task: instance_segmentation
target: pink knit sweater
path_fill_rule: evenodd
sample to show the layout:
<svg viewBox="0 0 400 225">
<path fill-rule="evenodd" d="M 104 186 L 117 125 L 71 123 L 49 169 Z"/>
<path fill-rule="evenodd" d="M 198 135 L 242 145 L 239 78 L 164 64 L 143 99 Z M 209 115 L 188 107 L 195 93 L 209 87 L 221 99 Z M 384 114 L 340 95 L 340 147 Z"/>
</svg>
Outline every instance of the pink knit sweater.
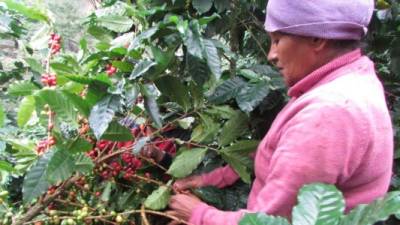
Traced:
<svg viewBox="0 0 400 225">
<path fill-rule="evenodd" d="M 255 158 L 255 179 L 248 200 L 247 209 L 234 212 L 221 211 L 213 207 L 203 203 L 196 207 L 193 211 L 189 222 L 198 225 L 236 225 L 245 212 L 264 212 L 268 214 L 283 216 L 289 218 L 293 207 L 296 203 L 296 198 L 298 191 L 303 185 L 315 182 L 334 184 L 343 192 L 346 203 L 346 211 L 362 203 L 368 203 L 381 196 L 387 192 L 391 176 L 393 149 L 393 137 L 390 117 L 386 105 L 382 86 L 375 73 L 373 63 L 365 56 L 361 56 L 361 50 L 355 50 L 332 61 L 305 77 L 289 90 L 289 95 L 291 99 L 275 120 L 268 133 L 259 144 Z M 230 185 L 238 179 L 238 175 L 228 165 L 201 176 L 205 183 L 219 187 Z"/>
</svg>

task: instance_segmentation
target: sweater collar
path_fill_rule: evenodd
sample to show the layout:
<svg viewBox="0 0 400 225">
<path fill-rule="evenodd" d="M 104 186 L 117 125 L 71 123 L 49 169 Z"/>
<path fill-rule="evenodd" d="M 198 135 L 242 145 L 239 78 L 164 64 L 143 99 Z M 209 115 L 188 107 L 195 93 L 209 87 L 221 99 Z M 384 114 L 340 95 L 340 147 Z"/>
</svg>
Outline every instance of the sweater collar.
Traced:
<svg viewBox="0 0 400 225">
<path fill-rule="evenodd" d="M 316 84 L 329 74 L 335 70 L 339 68 L 356 60 L 362 56 L 360 49 L 357 49 L 334 59 L 306 76 L 298 82 L 288 90 L 288 95 L 291 97 L 298 97 L 306 92 L 312 88 Z"/>
</svg>

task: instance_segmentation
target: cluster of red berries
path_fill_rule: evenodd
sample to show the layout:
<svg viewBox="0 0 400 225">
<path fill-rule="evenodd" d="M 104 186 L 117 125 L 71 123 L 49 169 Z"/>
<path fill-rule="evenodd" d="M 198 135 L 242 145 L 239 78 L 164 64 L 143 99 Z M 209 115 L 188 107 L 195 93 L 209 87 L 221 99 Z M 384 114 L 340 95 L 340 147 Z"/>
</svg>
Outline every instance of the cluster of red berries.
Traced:
<svg viewBox="0 0 400 225">
<path fill-rule="evenodd" d="M 59 52 L 61 48 L 61 36 L 57 34 L 53 33 L 52 33 L 49 41 L 48 44 L 51 50 L 51 54 L 53 55 Z"/>
<path fill-rule="evenodd" d="M 41 78 L 41 82 L 45 85 L 51 87 L 51 86 L 55 86 L 57 83 L 56 74 L 52 73 L 45 73 L 43 74 L 42 74 Z"/>
<path fill-rule="evenodd" d="M 110 64 L 107 64 L 106 67 L 106 72 L 108 76 L 112 76 L 113 75 L 117 72 L 117 68 L 116 68 Z"/>
<path fill-rule="evenodd" d="M 56 139 L 52 136 L 47 139 L 46 139 L 39 141 L 39 142 L 36 147 L 36 152 L 39 154 L 43 154 L 48 149 L 56 143 Z"/>
</svg>

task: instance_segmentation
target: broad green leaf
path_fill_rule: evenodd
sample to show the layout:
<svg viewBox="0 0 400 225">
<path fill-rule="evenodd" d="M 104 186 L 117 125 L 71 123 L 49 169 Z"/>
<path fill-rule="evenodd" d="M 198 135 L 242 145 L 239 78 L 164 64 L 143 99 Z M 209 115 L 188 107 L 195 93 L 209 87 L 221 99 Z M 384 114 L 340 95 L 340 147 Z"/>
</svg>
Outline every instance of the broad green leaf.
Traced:
<svg viewBox="0 0 400 225">
<path fill-rule="evenodd" d="M 105 132 L 101 137 L 101 139 L 113 141 L 128 141 L 133 140 L 133 137 L 129 129 L 123 126 L 117 122 L 113 121 L 112 121 Z"/>
<path fill-rule="evenodd" d="M 78 154 L 73 156 L 75 164 L 74 166 L 75 170 L 83 174 L 87 174 L 91 172 L 92 172 L 93 168 L 94 168 L 94 164 L 92 160 L 84 154 Z"/>
<path fill-rule="evenodd" d="M 26 58 L 25 61 L 30 67 L 32 70 L 38 72 L 40 74 L 46 73 L 45 72 L 45 71 L 42 66 L 36 59 L 32 58 Z"/>
<path fill-rule="evenodd" d="M 35 98 L 32 96 L 27 96 L 23 98 L 19 106 L 17 116 L 17 123 L 19 127 L 23 127 L 29 121 L 32 116 L 33 111 L 34 113 L 35 107 Z"/>
<path fill-rule="evenodd" d="M 194 8 L 201 14 L 202 14 L 209 11 L 211 8 L 213 4 L 214 0 L 193 0 L 192 3 Z M 215 0 L 217 1 L 219 0 Z"/>
<path fill-rule="evenodd" d="M 246 87 L 242 88 L 236 97 L 236 100 L 241 110 L 246 112 L 250 112 L 261 103 L 263 99 L 267 96 L 269 92 L 269 88 L 267 82 L 266 82 L 262 80 L 260 81 L 255 83 L 251 83 L 246 86 Z"/>
<path fill-rule="evenodd" d="M 156 101 L 156 96 L 149 90 L 150 86 L 146 85 L 148 86 L 141 86 L 141 93 L 143 94 L 144 98 L 144 104 L 146 111 L 152 119 L 156 127 L 161 128 L 162 126 L 162 119 L 159 110 L 158 105 Z"/>
<path fill-rule="evenodd" d="M 143 148 L 147 143 L 148 142 L 150 141 L 150 137 L 146 137 L 148 136 L 144 137 L 138 138 L 140 139 L 136 141 L 133 147 L 132 152 L 134 155 L 138 155 Z"/>
<path fill-rule="evenodd" d="M 23 199 L 24 203 L 30 203 L 33 199 L 38 197 L 47 191 L 47 190 L 50 185 L 47 179 L 46 175 L 49 161 L 54 156 L 54 151 L 47 151 L 37 162 L 27 173 L 24 179 L 22 190 L 23 194 Z"/>
<path fill-rule="evenodd" d="M 168 186 L 161 186 L 156 190 L 154 191 L 148 196 L 144 202 L 144 206 L 147 208 L 154 210 L 161 210 L 165 209 L 168 204 L 170 198 L 171 192 L 170 194 L 171 190 Z"/>
<path fill-rule="evenodd" d="M 16 170 L 13 168 L 12 164 L 2 160 L 0 160 L 0 171 L 12 172 Z"/>
<path fill-rule="evenodd" d="M 75 94 L 71 93 L 67 91 L 62 91 L 62 94 L 76 107 L 83 116 L 88 117 L 90 114 L 90 107 L 86 100 L 83 99 L 79 96 Z"/>
<path fill-rule="evenodd" d="M 195 118 L 193 117 L 185 117 L 187 118 L 180 119 L 177 121 L 180 127 L 182 127 L 184 129 L 188 129 L 192 124 L 195 120 Z"/>
<path fill-rule="evenodd" d="M 205 111 L 206 113 L 216 117 L 218 118 L 225 119 L 229 119 L 233 117 L 233 116 L 237 114 L 237 113 L 234 109 L 227 105 L 220 106 L 216 106 L 214 105 L 209 109 L 208 109 Z"/>
<path fill-rule="evenodd" d="M 37 96 L 50 106 L 50 109 L 56 113 L 56 118 L 62 120 L 66 120 L 71 122 L 75 122 L 77 114 L 74 108 L 74 106 L 60 91 L 49 89 L 42 89 L 41 91 L 37 93 Z"/>
<path fill-rule="evenodd" d="M 108 43 L 112 41 L 113 35 L 112 37 L 112 32 L 106 29 L 101 27 L 95 26 L 94 27 L 93 25 L 89 27 L 87 31 L 88 33 L 98 40 L 102 41 L 103 42 Z M 109 47 L 110 46 L 107 46 L 107 50 Z"/>
<path fill-rule="evenodd" d="M 121 61 L 113 61 L 112 64 L 115 67 L 120 71 L 123 72 L 131 72 L 134 68 L 132 64 L 127 62 Z"/>
<path fill-rule="evenodd" d="M 39 88 L 29 81 L 16 81 L 9 86 L 8 90 L 8 94 L 14 96 L 25 96 L 30 95 L 35 91 L 39 89 Z"/>
<path fill-rule="evenodd" d="M 210 69 L 210 70 L 214 76 L 216 81 L 218 81 L 220 78 L 222 73 L 221 68 L 221 62 L 218 53 L 218 51 L 214 44 L 211 40 L 206 39 L 203 41 L 204 45 L 203 54 L 205 57 L 207 61 L 208 66 Z"/>
<path fill-rule="evenodd" d="M 198 58 L 190 55 L 191 54 L 187 54 L 186 57 L 186 70 L 188 73 L 190 75 L 197 85 L 201 86 L 207 81 L 210 79 L 211 72 L 206 62 L 205 61 Z"/>
<path fill-rule="evenodd" d="M 200 59 L 203 59 L 203 45 L 204 45 L 200 30 L 199 24 L 195 22 L 194 22 L 190 24 L 190 29 L 187 30 L 187 34 L 184 38 L 184 42 L 190 55 L 194 56 Z"/>
<path fill-rule="evenodd" d="M 244 182 L 249 184 L 251 181 L 251 175 L 250 168 L 246 165 L 249 163 L 250 159 L 241 155 L 227 154 L 221 154 L 222 158 L 237 172 L 240 177 Z"/>
<path fill-rule="evenodd" d="M 222 18 L 217 14 L 215 13 L 210 16 L 204 17 L 203 17 L 199 19 L 199 24 L 202 25 L 206 25 L 217 18 Z"/>
<path fill-rule="evenodd" d="M 128 17 L 124 16 L 112 15 L 107 15 L 97 18 L 98 25 L 103 27 L 109 30 L 119 33 L 127 32 L 132 26 L 133 24 L 133 20 Z"/>
<path fill-rule="evenodd" d="M 129 33 L 125 33 L 120 36 L 116 37 L 115 39 L 111 41 L 111 49 L 113 49 L 121 47 L 125 48 L 125 46 L 127 46 L 134 37 L 134 33 L 132 32 L 127 32 Z"/>
<path fill-rule="evenodd" d="M 245 113 L 238 111 L 223 125 L 221 133 L 218 139 L 218 142 L 220 146 L 224 146 L 228 144 L 229 144 L 248 131 L 248 117 Z"/>
<path fill-rule="evenodd" d="M 43 50 L 48 48 L 48 43 L 51 30 L 50 26 L 40 26 L 40 28 L 32 35 L 30 39 L 29 46 L 34 50 Z"/>
<path fill-rule="evenodd" d="M 3 105 L 3 104 L 0 103 L 0 127 L 3 127 L 5 123 L 6 115 Z"/>
<path fill-rule="evenodd" d="M 298 203 L 293 209 L 292 215 L 293 225 L 336 225 L 339 221 L 340 217 L 343 213 L 345 208 L 345 204 L 343 196 L 333 185 L 319 184 L 312 184 L 310 185 L 306 185 L 300 189 L 298 196 Z"/>
<path fill-rule="evenodd" d="M 50 20 L 47 15 L 43 13 L 40 9 L 26 6 L 25 4 L 19 3 L 14 0 L 3 0 L 6 5 L 8 9 L 13 10 L 31 19 L 45 22 L 50 23 Z"/>
<path fill-rule="evenodd" d="M 75 164 L 74 159 L 70 153 L 63 149 L 52 149 L 52 151 L 56 151 L 55 152 L 53 156 L 50 160 L 48 164 L 48 168 L 46 173 L 48 181 L 53 184 L 67 179 L 72 175 L 75 170 Z"/>
<path fill-rule="evenodd" d="M 246 83 L 242 78 L 238 77 L 234 77 L 234 78 L 227 80 L 217 87 L 214 93 L 209 97 L 209 101 L 216 104 L 220 104 L 225 102 L 231 99 L 236 97 L 240 91 L 246 87 Z"/>
<path fill-rule="evenodd" d="M 155 27 L 151 27 L 151 28 L 147 30 L 142 32 L 137 36 L 133 39 L 128 48 L 128 51 L 130 51 L 137 48 L 141 43 L 142 41 L 150 38 L 157 32 L 159 28 L 156 25 Z"/>
<path fill-rule="evenodd" d="M 387 219 L 391 215 L 400 213 L 400 192 L 396 191 L 397 192 L 390 192 L 383 197 L 376 200 L 368 205 L 363 204 L 358 206 L 349 212 L 350 213 L 343 217 L 339 224 L 340 225 L 372 225 L 379 221 L 383 221 Z"/>
<path fill-rule="evenodd" d="M 114 182 L 107 182 L 100 198 L 102 202 L 108 202 L 110 198 L 112 190 L 115 188 L 115 184 L 112 183 Z"/>
<path fill-rule="evenodd" d="M 85 76 L 75 75 L 71 74 L 67 74 L 63 76 L 65 77 L 72 81 L 83 84 L 89 84 L 93 83 L 96 79 L 87 77 Z"/>
<path fill-rule="evenodd" d="M 157 64 L 157 63 L 154 62 L 149 60 L 145 60 L 140 62 L 135 66 L 135 67 L 130 76 L 129 79 L 131 79 L 131 80 L 139 77 L 142 76 L 148 72 L 151 68 Z"/>
<path fill-rule="evenodd" d="M 5 137 L 0 137 L 1 140 L 11 145 L 13 148 L 14 149 L 21 151 L 25 151 L 29 152 L 33 151 L 34 148 L 35 150 L 35 146 L 36 146 L 34 142 L 30 140 L 26 139 L 16 139 Z"/>
<path fill-rule="evenodd" d="M 93 132 L 97 139 L 98 139 L 102 136 L 109 126 L 114 116 L 116 111 L 120 109 L 121 103 L 121 97 L 117 95 L 109 95 L 105 97 L 94 106 L 91 111 L 89 118 L 89 124 Z"/>
<path fill-rule="evenodd" d="M 250 172 L 252 167 L 253 162 L 251 161 L 249 156 L 250 152 L 256 150 L 256 142 L 254 141 L 241 141 L 229 147 L 225 148 L 220 151 L 220 153 L 223 159 L 237 172 L 244 182 L 249 183 L 251 182 Z"/>
<path fill-rule="evenodd" d="M 51 68 L 54 70 L 57 75 L 66 75 L 75 74 L 76 72 L 74 68 L 70 66 L 63 63 L 54 62 L 50 64 Z"/>
<path fill-rule="evenodd" d="M 230 7 L 231 1 L 229 0 L 215 0 L 214 3 L 214 5 L 218 12 L 220 13 L 229 9 Z"/>
<path fill-rule="evenodd" d="M 217 123 L 210 117 L 204 114 L 199 114 L 201 123 L 194 129 L 191 136 L 191 140 L 195 142 L 202 143 L 208 143 L 212 142 L 215 138 L 218 132 L 220 127 L 218 123 Z"/>
<path fill-rule="evenodd" d="M 263 213 L 248 213 L 240 220 L 239 225 L 290 225 L 286 218 L 280 217 L 276 217 L 267 215 Z"/>
<path fill-rule="evenodd" d="M 157 87 L 161 92 L 163 94 L 169 97 L 172 101 L 176 102 L 181 106 L 182 106 L 185 111 L 189 110 L 191 105 L 191 101 L 188 88 L 182 83 L 181 82 L 178 78 L 170 76 L 165 76 L 161 78 L 156 80 L 155 83 Z"/>
<path fill-rule="evenodd" d="M 92 144 L 85 139 L 80 137 L 79 137 L 74 140 L 69 140 L 63 147 L 63 149 L 67 150 L 68 152 L 72 154 L 79 153 L 83 153 L 88 151 L 92 149 L 93 148 L 93 144 Z"/>
<path fill-rule="evenodd" d="M 204 148 L 195 148 L 188 150 L 184 151 L 176 157 L 167 172 L 169 174 L 177 178 L 182 178 L 187 176 L 191 174 L 193 170 L 197 168 L 198 166 L 202 161 L 208 149 Z"/>
</svg>

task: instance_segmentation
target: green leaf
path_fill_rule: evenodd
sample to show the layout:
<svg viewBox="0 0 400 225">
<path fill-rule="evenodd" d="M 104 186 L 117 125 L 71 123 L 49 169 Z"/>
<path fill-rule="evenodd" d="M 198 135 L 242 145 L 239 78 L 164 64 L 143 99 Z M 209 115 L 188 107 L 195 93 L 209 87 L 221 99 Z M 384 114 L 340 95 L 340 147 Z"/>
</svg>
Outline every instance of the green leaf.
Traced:
<svg viewBox="0 0 400 225">
<path fill-rule="evenodd" d="M 3 0 L 5 4 L 6 4 L 8 9 L 13 10 L 29 18 L 34 20 L 43 21 L 49 23 L 50 21 L 48 17 L 40 10 L 36 8 L 26 6 L 25 4 L 20 3 L 16 2 L 13 0 Z"/>
<path fill-rule="evenodd" d="M 220 146 L 224 146 L 231 143 L 243 134 L 247 132 L 248 128 L 248 117 L 245 113 L 238 111 L 223 125 L 221 133 L 218 139 L 218 142 Z"/>
<path fill-rule="evenodd" d="M 59 63 L 55 62 L 50 64 L 51 68 L 54 70 L 57 75 L 66 75 L 75 74 L 76 72 L 74 68 L 70 66 L 63 63 Z"/>
<path fill-rule="evenodd" d="M 47 151 L 37 162 L 27 173 L 24 179 L 22 190 L 23 194 L 23 199 L 24 203 L 29 203 L 35 198 L 45 193 L 50 185 L 47 180 L 46 173 L 48 164 L 54 153 L 54 151 Z"/>
<path fill-rule="evenodd" d="M 92 109 L 89 118 L 89 124 L 93 132 L 97 139 L 98 139 L 102 136 L 109 126 L 114 116 L 116 111 L 120 108 L 121 104 L 121 97 L 117 95 L 108 95 L 98 102 Z"/>
<path fill-rule="evenodd" d="M 258 142 L 256 141 L 251 141 L 247 140 L 245 141 L 241 141 L 221 150 L 220 153 L 223 159 L 237 172 L 244 182 L 249 183 L 251 182 L 250 172 L 253 163 L 249 156 L 250 153 L 256 150 Z"/>
<path fill-rule="evenodd" d="M 127 32 L 131 28 L 133 24 L 133 20 L 128 17 L 124 16 L 112 15 L 107 15 L 97 18 L 98 25 L 99 25 L 109 30 L 119 33 Z"/>
<path fill-rule="evenodd" d="M 112 190 L 112 188 L 113 190 L 115 186 L 116 185 L 111 182 L 107 182 L 102 194 L 100 198 L 102 202 L 108 202 L 110 198 Z"/>
<path fill-rule="evenodd" d="M 132 150 L 132 152 L 134 155 L 138 155 L 143 148 L 147 143 L 148 142 L 150 141 L 150 137 L 146 137 L 148 136 L 144 137 L 138 138 L 140 139 L 136 141 L 134 146 Z"/>
<path fill-rule="evenodd" d="M 167 172 L 169 174 L 177 178 L 181 178 L 186 177 L 186 176 L 191 174 L 193 170 L 197 168 L 198 166 L 202 161 L 208 149 L 204 148 L 195 148 L 188 150 L 184 151 L 176 157 Z"/>
<path fill-rule="evenodd" d="M 144 206 L 147 208 L 154 210 L 161 210 L 165 209 L 168 204 L 170 197 L 171 193 L 170 195 L 171 189 L 167 186 L 161 186 L 156 190 L 154 191 L 148 196 L 144 202 Z"/>
<path fill-rule="evenodd" d="M 112 64 L 115 67 L 120 71 L 123 72 L 131 72 L 133 69 L 134 68 L 132 64 L 127 62 L 121 61 L 113 61 Z"/>
<path fill-rule="evenodd" d="M 144 60 L 140 62 L 135 66 L 135 67 L 130 76 L 129 79 L 132 80 L 144 75 L 145 74 L 154 66 L 158 63 L 148 60 Z"/>
<path fill-rule="evenodd" d="M 35 109 L 35 98 L 32 96 L 27 96 L 23 98 L 19 106 L 19 107 L 17 115 L 17 123 L 19 127 L 23 127 L 30 119 Z"/>
<path fill-rule="evenodd" d="M 217 18 L 221 18 L 217 13 L 213 13 L 211 16 L 203 17 L 199 19 L 199 24 L 202 25 L 206 25 Z"/>
<path fill-rule="evenodd" d="M 74 108 L 74 106 L 60 91 L 49 89 L 42 89 L 41 91 L 37 93 L 38 98 L 39 97 L 46 103 L 50 106 L 50 109 L 56 113 L 56 118 L 62 120 L 66 120 L 71 122 L 75 122 L 76 120 L 77 114 Z"/>
<path fill-rule="evenodd" d="M 16 170 L 13 168 L 12 164 L 9 163 L 5 161 L 1 160 L 0 161 L 0 171 L 12 172 Z"/>
<path fill-rule="evenodd" d="M 130 51 L 137 48 L 141 43 L 144 40 L 151 38 L 158 30 L 159 29 L 158 26 L 154 26 L 156 27 L 151 27 L 151 28 L 147 30 L 142 32 L 137 36 L 133 39 L 128 48 L 128 51 Z"/>
<path fill-rule="evenodd" d="M 209 11 L 211 8 L 213 4 L 214 0 L 193 0 L 192 3 L 194 8 L 201 14 L 202 14 Z"/>
<path fill-rule="evenodd" d="M 255 83 L 251 83 L 249 84 L 245 87 L 241 89 L 239 93 L 236 97 L 236 100 L 241 110 L 246 112 L 250 112 L 261 103 L 263 99 L 267 96 L 269 92 L 269 88 L 267 82 L 266 82 L 262 80 L 260 81 Z"/>
<path fill-rule="evenodd" d="M 144 98 L 144 104 L 146 111 L 150 116 L 155 124 L 155 125 L 157 128 L 161 128 L 162 126 L 162 119 L 159 110 L 158 105 L 156 101 L 156 97 L 153 92 L 152 92 L 149 90 L 150 86 L 148 85 L 146 86 L 141 86 L 141 93 L 143 94 Z"/>
<path fill-rule="evenodd" d="M 191 140 L 195 142 L 202 143 L 209 143 L 213 141 L 218 132 L 220 127 L 218 123 L 217 123 L 210 117 L 204 114 L 199 114 L 201 122 L 193 131 L 191 136 Z"/>
<path fill-rule="evenodd" d="M 35 91 L 39 89 L 39 88 L 29 81 L 17 81 L 15 82 L 9 86 L 8 90 L 8 94 L 14 96 L 25 96 L 30 95 Z"/>
<path fill-rule="evenodd" d="M 48 164 L 48 168 L 46 173 L 48 181 L 54 184 L 58 182 L 63 181 L 67 179 L 72 175 L 75 170 L 75 164 L 74 159 L 70 153 L 63 149 L 52 149 L 52 151 L 56 151 L 55 152 L 53 156 L 50 160 Z"/>
<path fill-rule="evenodd" d="M 236 112 L 234 109 L 227 105 L 222 105 L 224 106 L 213 106 L 205 111 L 208 114 L 210 114 L 219 118 L 224 119 L 229 119 L 235 115 L 237 114 L 237 110 Z"/>
<path fill-rule="evenodd" d="M 79 96 L 75 94 L 71 93 L 67 91 L 62 91 L 62 93 L 79 111 L 83 116 L 88 117 L 90 114 L 90 107 L 86 100 L 83 99 Z"/>
<path fill-rule="evenodd" d="M 214 3 L 214 5 L 218 12 L 220 13 L 229 9 L 230 8 L 230 4 L 231 4 L 230 0 L 216 0 Z"/>
<path fill-rule="evenodd" d="M 0 127 L 3 127 L 5 123 L 6 115 L 3 105 L 4 104 L 0 104 Z"/>
<path fill-rule="evenodd" d="M 202 86 L 205 82 L 209 80 L 210 76 L 211 73 L 207 64 L 205 61 L 198 58 L 190 55 L 191 54 L 186 54 L 186 70 L 195 82 L 197 85 Z"/>
<path fill-rule="evenodd" d="M 286 218 L 270 216 L 263 213 L 248 213 L 240 220 L 239 225 L 290 225 Z"/>
<path fill-rule="evenodd" d="M 75 170 L 83 174 L 87 174 L 91 172 L 92 172 L 93 168 L 94 168 L 94 164 L 92 160 L 84 154 L 79 154 L 73 156 L 75 164 Z"/>
<path fill-rule="evenodd" d="M 201 36 L 199 24 L 193 21 L 194 22 L 190 24 L 190 29 L 187 30 L 187 34 L 184 38 L 184 42 L 187 48 L 187 50 L 191 55 L 196 57 L 200 59 L 203 59 L 203 40 Z"/>
<path fill-rule="evenodd" d="M 246 83 L 242 78 L 238 77 L 233 78 L 225 81 L 220 85 L 216 88 L 215 92 L 209 97 L 209 101 L 216 104 L 220 104 L 225 102 L 237 96 L 240 91 L 245 87 L 246 87 Z"/>
<path fill-rule="evenodd" d="M 396 191 L 397 192 L 390 192 L 383 197 L 376 200 L 368 205 L 363 204 L 358 206 L 349 212 L 350 213 L 343 217 L 339 224 L 340 225 L 372 225 L 379 221 L 383 221 L 387 219 L 391 215 L 400 213 L 400 192 Z"/>
<path fill-rule="evenodd" d="M 214 76 L 217 81 L 220 79 L 222 73 L 221 68 L 221 62 L 218 53 L 218 51 L 212 40 L 205 39 L 203 42 L 204 43 L 204 47 L 203 49 L 204 55 L 207 61 L 208 66 L 210 69 L 210 70 Z"/>
<path fill-rule="evenodd" d="M 92 149 L 93 148 L 93 144 L 92 144 L 85 139 L 79 137 L 74 140 L 70 140 L 65 144 L 64 149 L 66 149 L 69 153 L 73 154 L 77 153 L 81 153 L 86 152 Z"/>
<path fill-rule="evenodd" d="M 36 59 L 32 58 L 27 58 L 26 57 L 25 62 L 28 64 L 32 70 L 37 72 L 41 74 L 45 73 L 45 71 L 42 66 Z"/>
<path fill-rule="evenodd" d="M 163 94 L 167 96 L 173 101 L 178 103 L 185 111 L 189 110 L 191 105 L 191 101 L 188 88 L 183 84 L 181 82 L 178 78 L 170 76 L 165 76 L 161 78 L 156 80 L 155 83 L 157 87 L 161 92 Z"/>
<path fill-rule="evenodd" d="M 292 215 L 293 225 L 336 225 L 339 221 L 340 218 L 343 213 L 345 208 L 345 204 L 343 196 L 340 191 L 337 190 L 335 186 L 331 185 L 321 184 L 316 184 L 306 185 L 300 189 L 298 197 L 298 204 L 294 207 Z"/>
<path fill-rule="evenodd" d="M 101 137 L 101 139 L 113 141 L 128 141 L 133 140 L 133 137 L 129 129 L 123 126 L 117 122 L 116 121 L 112 121 L 105 132 Z"/>
<path fill-rule="evenodd" d="M 88 33 L 98 40 L 99 40 L 103 42 L 108 43 L 112 40 L 113 36 L 112 37 L 112 32 L 106 29 L 101 27 L 95 26 L 94 27 L 93 25 L 89 27 L 87 31 Z M 108 46 L 107 47 L 108 49 Z"/>
</svg>

